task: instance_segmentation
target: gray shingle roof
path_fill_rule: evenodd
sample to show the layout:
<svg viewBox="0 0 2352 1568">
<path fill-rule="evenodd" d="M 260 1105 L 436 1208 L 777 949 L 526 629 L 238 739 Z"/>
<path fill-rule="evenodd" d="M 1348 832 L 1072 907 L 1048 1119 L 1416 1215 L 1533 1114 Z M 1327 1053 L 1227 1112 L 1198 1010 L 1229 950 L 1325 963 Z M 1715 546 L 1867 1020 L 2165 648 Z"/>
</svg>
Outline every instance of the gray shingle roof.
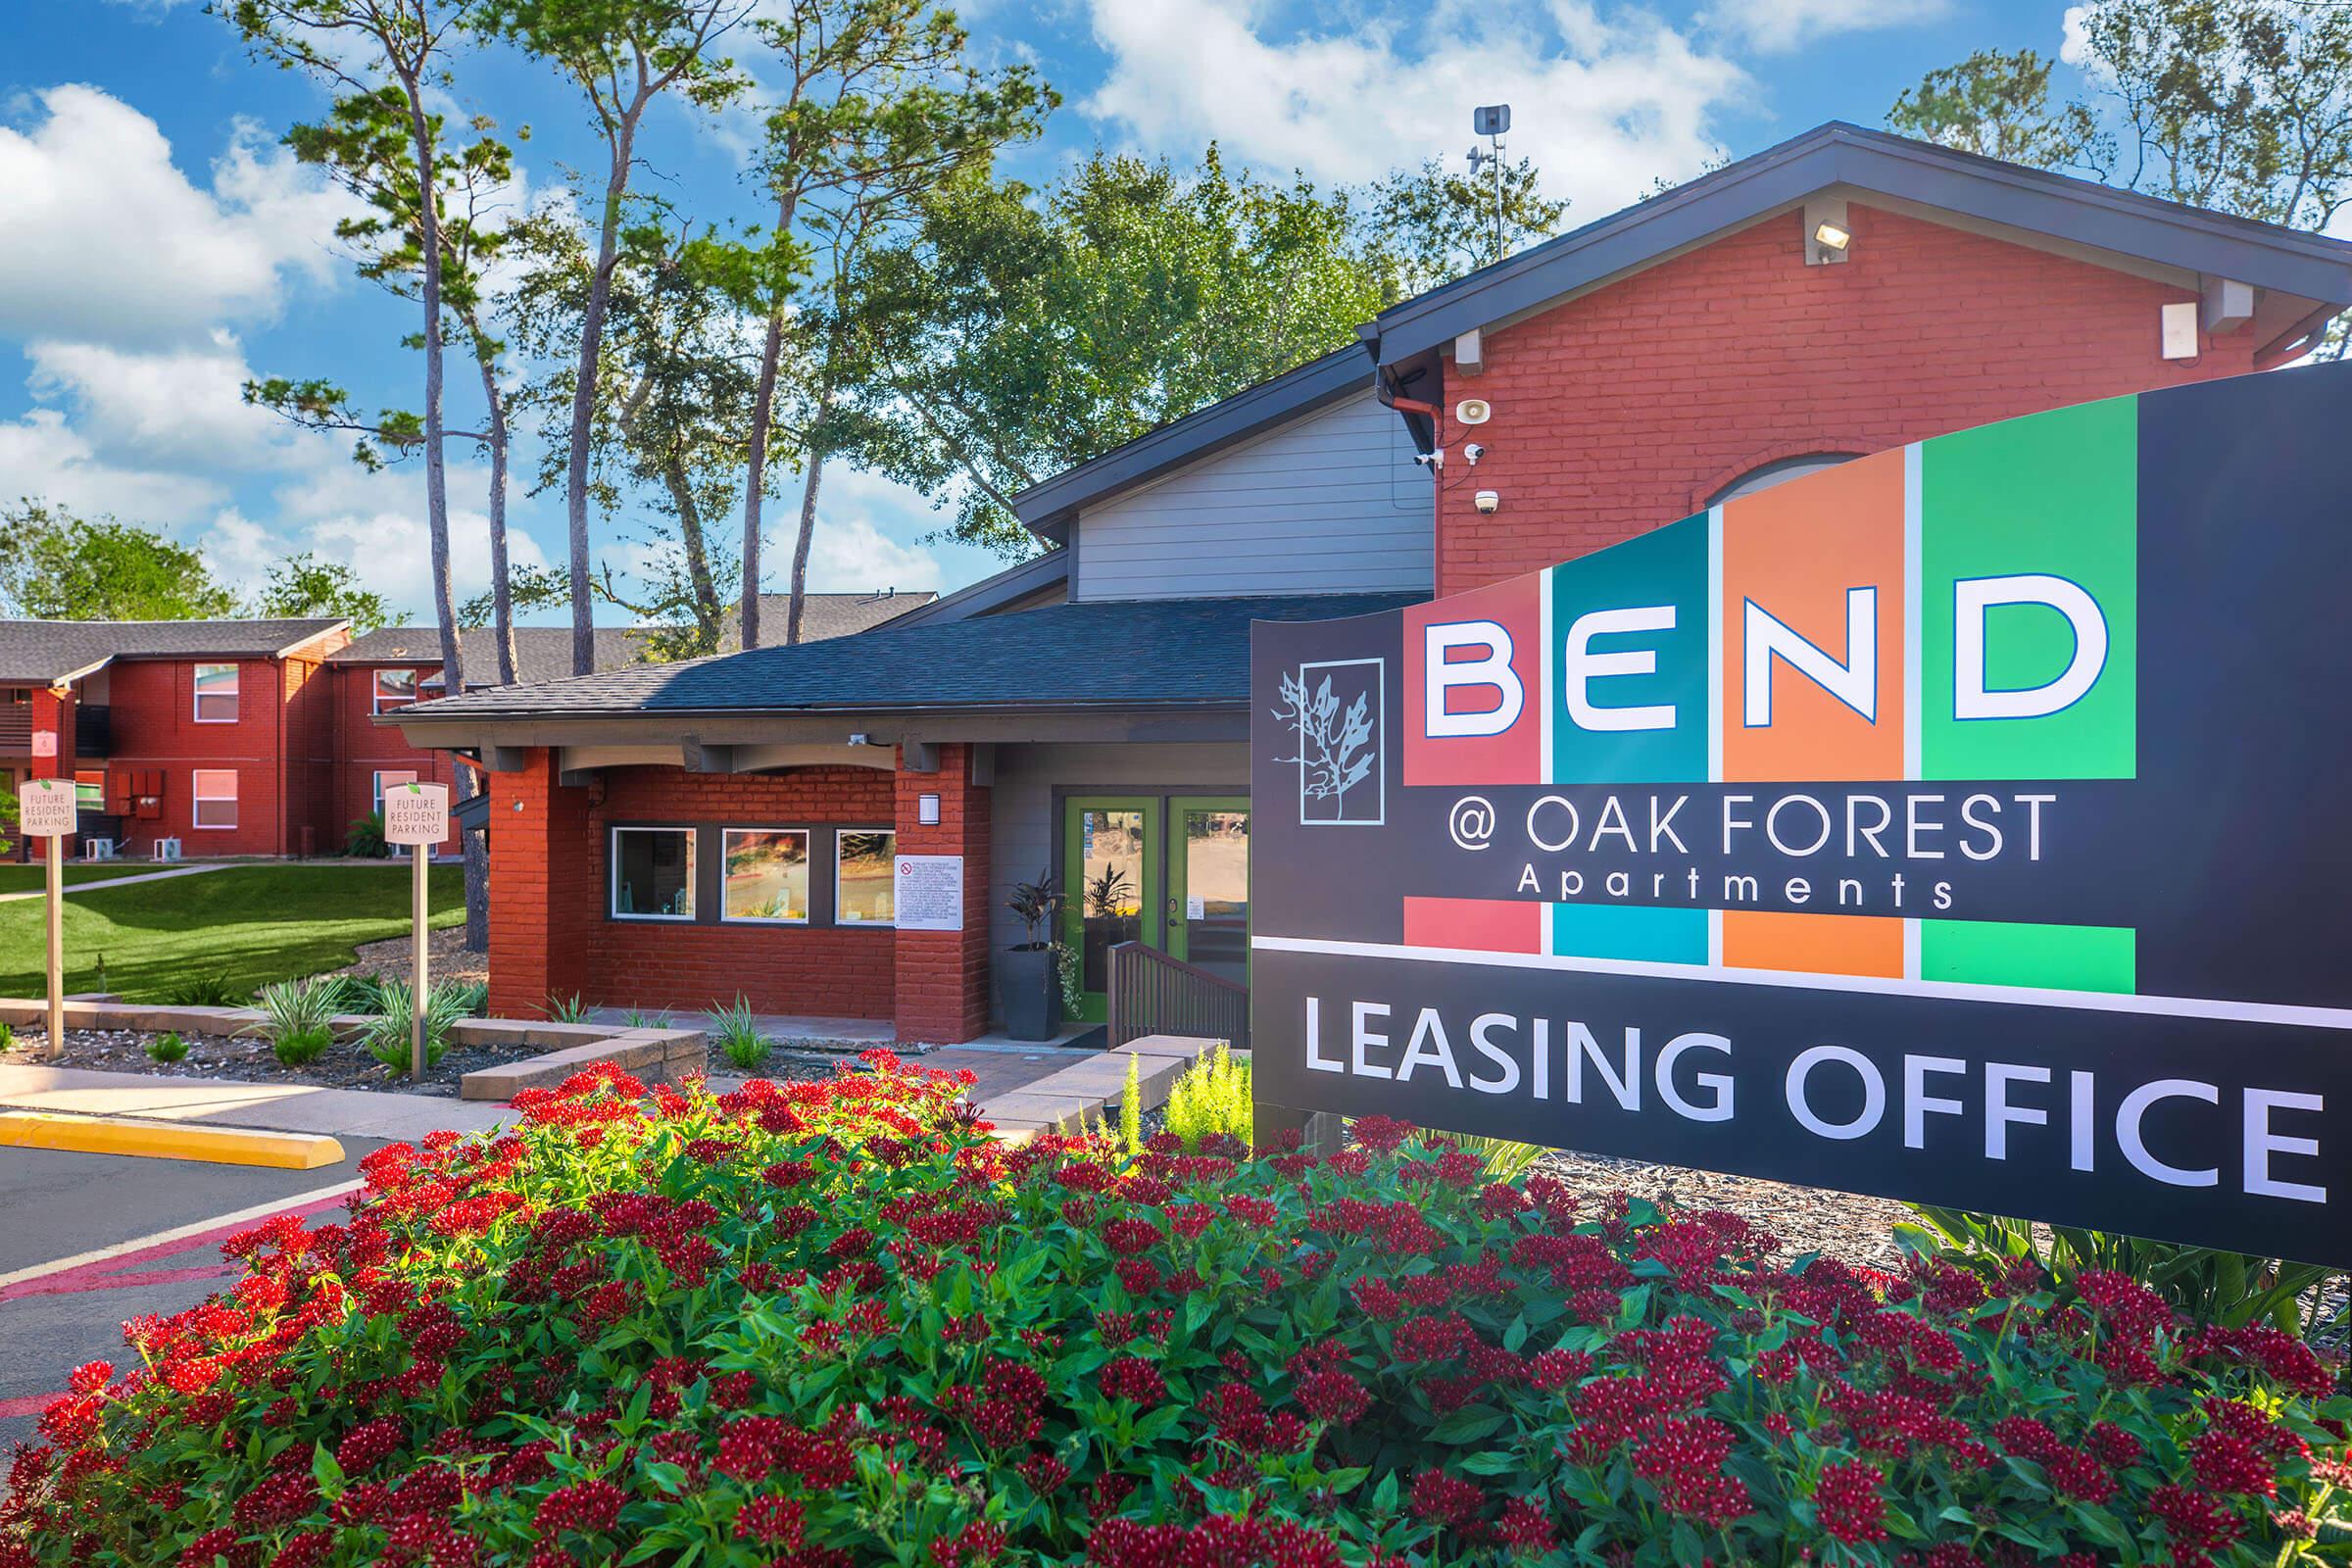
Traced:
<svg viewBox="0 0 2352 1568">
<path fill-rule="evenodd" d="M 934 602 L 940 596 L 932 590 L 887 590 L 838 593 L 811 593 L 805 596 L 802 641 L 816 641 L 867 631 Z M 761 646 L 782 645 L 788 624 L 789 595 L 764 593 L 760 597 Z"/>
<path fill-rule="evenodd" d="M 983 708 L 1215 707 L 1248 703 L 1250 621 L 1323 619 L 1390 611 L 1427 596 L 1394 593 L 1077 603 L 966 620 L 883 628 L 851 637 L 662 665 L 646 665 L 534 686 L 475 692 L 404 710 L 403 720 L 592 716 L 615 714 Z"/>
<path fill-rule="evenodd" d="M 274 657 L 348 625 L 342 618 L 122 621 L 0 620 L 0 683 L 43 684 L 75 676 L 118 659 L 259 659 Z"/>
<path fill-rule="evenodd" d="M 433 625 L 384 627 L 358 639 L 332 657 L 329 662 L 367 664 L 404 663 L 439 665 L 439 632 Z M 570 627 L 528 626 L 514 628 L 517 681 L 527 683 L 569 677 L 572 670 Z M 461 652 L 469 687 L 495 685 L 497 666 L 495 641 L 489 628 L 461 629 Z M 595 628 L 596 667 L 601 672 L 639 662 L 643 657 L 634 633 L 627 628 Z"/>
</svg>

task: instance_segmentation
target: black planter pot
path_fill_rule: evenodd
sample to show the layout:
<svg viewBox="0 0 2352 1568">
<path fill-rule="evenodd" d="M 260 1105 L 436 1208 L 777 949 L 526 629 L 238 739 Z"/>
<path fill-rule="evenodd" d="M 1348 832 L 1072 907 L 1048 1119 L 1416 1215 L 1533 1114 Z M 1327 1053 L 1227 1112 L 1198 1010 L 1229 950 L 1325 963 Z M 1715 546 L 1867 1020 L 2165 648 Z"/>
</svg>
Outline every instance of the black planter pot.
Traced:
<svg viewBox="0 0 2352 1568">
<path fill-rule="evenodd" d="M 1060 990 L 1054 950 L 1050 945 L 1031 948 L 1014 948 L 1002 952 L 999 970 L 1007 1031 L 1016 1041 L 1045 1041 L 1054 1038 L 1060 1019 Z"/>
</svg>

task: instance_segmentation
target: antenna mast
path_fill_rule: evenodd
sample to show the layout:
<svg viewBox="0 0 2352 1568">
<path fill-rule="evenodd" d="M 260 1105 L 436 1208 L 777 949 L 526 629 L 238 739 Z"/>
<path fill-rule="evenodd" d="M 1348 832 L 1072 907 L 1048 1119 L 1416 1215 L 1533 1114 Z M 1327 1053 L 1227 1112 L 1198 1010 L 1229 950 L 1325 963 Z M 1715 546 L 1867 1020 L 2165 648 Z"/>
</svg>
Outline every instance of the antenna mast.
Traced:
<svg viewBox="0 0 2352 1568">
<path fill-rule="evenodd" d="M 1504 222 L 1503 147 L 1501 137 L 1511 126 L 1511 108 L 1505 104 L 1479 107 L 1474 110 L 1474 133 L 1489 137 L 1490 147 L 1483 148 L 1474 143 L 1467 155 L 1474 180 L 1485 166 L 1492 166 L 1494 177 L 1494 262 L 1502 260 L 1505 253 Z"/>
</svg>

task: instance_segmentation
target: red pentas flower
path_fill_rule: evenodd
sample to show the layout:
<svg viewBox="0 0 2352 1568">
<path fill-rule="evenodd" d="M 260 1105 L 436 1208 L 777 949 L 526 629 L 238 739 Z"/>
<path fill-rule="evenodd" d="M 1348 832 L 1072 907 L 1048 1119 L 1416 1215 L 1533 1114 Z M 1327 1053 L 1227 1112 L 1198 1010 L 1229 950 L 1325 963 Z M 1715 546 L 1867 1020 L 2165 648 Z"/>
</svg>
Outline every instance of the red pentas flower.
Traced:
<svg viewBox="0 0 2352 1568">
<path fill-rule="evenodd" d="M 1884 1522 L 1886 1503 L 1879 1490 L 1885 1475 L 1868 1461 L 1853 1460 L 1825 1466 L 1815 1490 L 1814 1501 L 1821 1528 L 1838 1542 L 1852 1545 L 1887 1539 Z"/>
</svg>

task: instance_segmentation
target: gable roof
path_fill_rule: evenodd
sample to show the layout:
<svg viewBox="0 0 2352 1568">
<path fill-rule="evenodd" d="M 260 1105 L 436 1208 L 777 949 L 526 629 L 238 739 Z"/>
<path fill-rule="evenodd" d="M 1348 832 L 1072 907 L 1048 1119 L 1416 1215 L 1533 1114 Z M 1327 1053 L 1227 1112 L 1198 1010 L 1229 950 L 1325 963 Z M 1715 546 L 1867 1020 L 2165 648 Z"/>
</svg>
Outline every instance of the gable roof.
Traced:
<svg viewBox="0 0 2352 1568">
<path fill-rule="evenodd" d="M 803 641 L 816 641 L 862 632 L 892 621 L 939 599 L 936 590 L 886 590 L 805 594 L 804 598 Z M 782 644 L 788 624 L 790 596 L 786 594 L 760 594 L 761 646 Z"/>
<path fill-rule="evenodd" d="M 400 710 L 396 722 L 604 717 L 645 714 L 852 712 L 937 710 L 1190 709 L 1248 706 L 1250 621 L 1317 619 L 1379 612 L 1420 601 L 1426 594 L 1341 595 L 1071 603 L 1004 615 L 878 629 L 850 638 L 778 647 L 524 686 L 478 691 Z"/>
<path fill-rule="evenodd" d="M 405 664 L 438 668 L 441 659 L 438 628 L 428 625 L 385 626 L 359 638 L 329 657 L 329 662 L 340 664 Z M 514 628 L 517 682 L 536 682 L 567 677 L 572 673 L 572 632 L 568 626 L 519 626 Z M 496 684 L 497 657 L 494 633 L 488 627 L 460 629 L 460 655 L 464 662 L 469 688 Z M 596 669 L 602 671 L 640 662 L 644 656 L 635 633 L 628 628 L 597 627 L 594 632 Z"/>
<path fill-rule="evenodd" d="M 1384 365 L 1426 351 L 1461 333 L 1527 311 L 1827 190 L 1842 186 L 2112 254 L 2242 282 L 2339 309 L 2352 304 L 2352 243 L 2228 215 L 1840 122 L 1832 122 L 1384 311 L 1368 333 Z"/>
<path fill-rule="evenodd" d="M 908 626 L 959 619 L 1009 612 L 1028 600 L 1066 591 L 1070 551 L 1055 547 L 947 595 L 903 615 L 894 624 Z"/>
<path fill-rule="evenodd" d="M 44 685 L 77 678 L 120 659 L 277 659 L 348 626 L 348 620 L 336 617 L 301 618 L 136 621 L 0 620 L 0 683 Z"/>
<path fill-rule="evenodd" d="M 1530 312 L 1834 189 L 1957 216 L 1984 224 L 2175 270 L 2242 282 L 2308 305 L 2287 314 L 2287 329 L 2264 347 L 2282 347 L 2352 304 L 2352 243 L 2223 214 L 1840 122 L 1831 122 L 1388 309 L 1358 329 L 1361 340 L 1170 422 L 1013 496 L 1015 515 L 1042 538 L 1061 540 L 1077 511 L 1373 383 L 1373 361 L 1385 368 L 1429 352 L 1465 332 Z"/>
</svg>

